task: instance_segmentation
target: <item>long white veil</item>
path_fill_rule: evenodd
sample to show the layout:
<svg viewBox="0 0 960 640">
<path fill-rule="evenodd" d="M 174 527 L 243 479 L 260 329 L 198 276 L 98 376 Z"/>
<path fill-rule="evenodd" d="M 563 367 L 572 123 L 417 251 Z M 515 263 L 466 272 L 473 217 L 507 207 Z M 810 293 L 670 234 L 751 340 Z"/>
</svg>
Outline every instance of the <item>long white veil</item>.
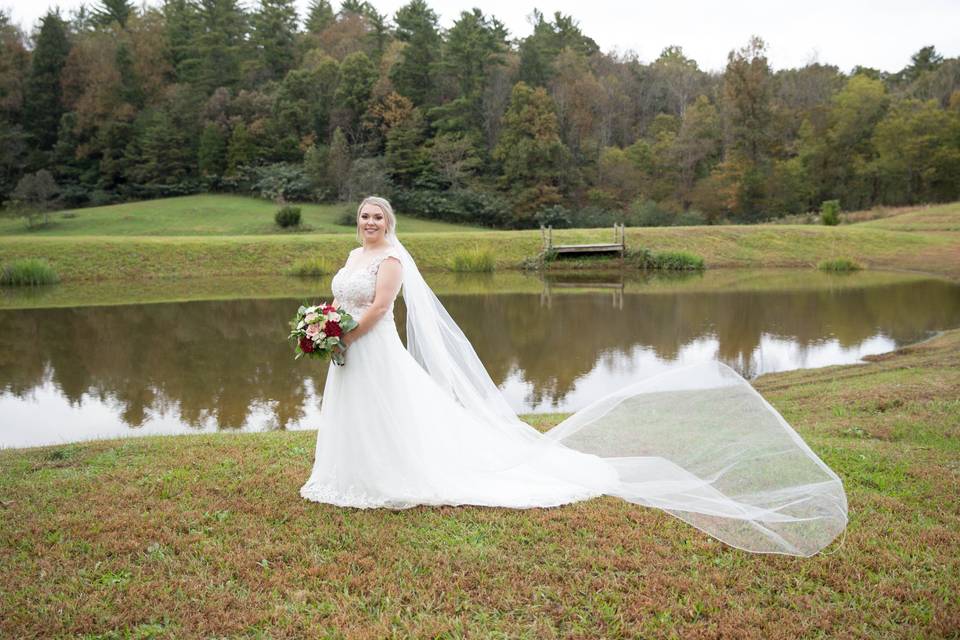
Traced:
<svg viewBox="0 0 960 640">
<path fill-rule="evenodd" d="M 386 235 L 399 254 L 403 268 L 402 292 L 407 310 L 407 349 L 441 388 L 479 419 L 478 423 L 511 445 L 497 460 L 483 460 L 486 469 L 504 469 L 530 460 L 557 445 L 600 457 L 615 468 L 620 481 L 609 493 L 641 505 L 660 508 L 732 546 L 749 551 L 809 556 L 819 552 L 844 530 L 847 522 L 847 501 L 841 480 L 803 441 L 777 411 L 736 372 L 718 361 L 696 364 L 641 379 L 588 405 L 543 434 L 518 418 L 482 364 L 473 347 L 424 280 L 414 260 L 394 233 Z"/>
</svg>

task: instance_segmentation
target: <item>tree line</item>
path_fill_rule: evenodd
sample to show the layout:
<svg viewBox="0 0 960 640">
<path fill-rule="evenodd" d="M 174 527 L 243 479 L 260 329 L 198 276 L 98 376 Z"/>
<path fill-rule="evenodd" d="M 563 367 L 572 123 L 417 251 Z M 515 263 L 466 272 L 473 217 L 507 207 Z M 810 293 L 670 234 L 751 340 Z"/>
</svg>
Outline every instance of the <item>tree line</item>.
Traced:
<svg viewBox="0 0 960 640">
<path fill-rule="evenodd" d="M 729 53 L 723 71 L 705 72 L 677 46 L 666 47 L 656 60 L 644 64 L 633 54 L 604 53 L 570 15 L 533 13 L 531 34 L 513 38 L 500 20 L 477 9 L 463 12 L 447 30 L 425 0 L 412 0 L 389 18 L 367 1 L 345 0 L 336 12 L 327 0 L 313 0 L 302 21 L 292 0 L 262 0 L 249 10 L 237 0 L 164 0 L 160 6 L 138 8 L 129 0 L 104 0 L 66 16 L 49 11 L 27 35 L 0 11 L 0 199 L 8 208 L 91 205 L 209 191 L 249 193 L 285 201 L 351 201 L 371 192 L 388 195 L 408 214 L 501 227 L 631 224 L 750 222 L 813 210 L 825 200 L 837 199 L 845 209 L 960 199 L 960 61 L 924 46 L 899 73 L 858 66 L 848 73 L 824 63 L 774 71 L 766 58 L 766 43 L 757 37 Z"/>
</svg>

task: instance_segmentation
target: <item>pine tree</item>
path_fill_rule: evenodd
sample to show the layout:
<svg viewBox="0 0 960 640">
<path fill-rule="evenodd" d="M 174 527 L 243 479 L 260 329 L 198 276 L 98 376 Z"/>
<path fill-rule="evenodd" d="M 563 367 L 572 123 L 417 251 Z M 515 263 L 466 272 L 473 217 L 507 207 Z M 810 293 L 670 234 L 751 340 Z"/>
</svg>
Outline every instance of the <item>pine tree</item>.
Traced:
<svg viewBox="0 0 960 640">
<path fill-rule="evenodd" d="M 503 126 L 498 143 L 492 157 L 502 165 L 500 180 L 502 187 L 512 191 L 517 217 L 513 222 L 516 226 L 530 226 L 535 213 L 544 207 L 559 203 L 565 173 L 568 169 L 570 153 L 560 140 L 557 121 L 551 98 L 542 87 L 532 88 L 521 81 L 513 87 L 510 104 L 503 118 Z"/>
<path fill-rule="evenodd" d="M 392 127 L 387 134 L 385 160 L 391 175 L 396 185 L 409 188 L 414 186 L 415 182 L 429 167 L 429 159 L 423 145 L 425 137 L 425 125 L 423 116 L 419 109 L 415 108 L 405 120 Z"/>
<path fill-rule="evenodd" d="M 334 98 L 335 104 L 344 112 L 344 122 L 347 126 L 350 139 L 353 144 L 358 144 L 360 137 L 360 118 L 368 107 L 373 87 L 377 77 L 376 67 L 364 52 L 356 52 L 347 56 L 343 61 L 340 67 L 340 80 L 335 92 Z"/>
<path fill-rule="evenodd" d="M 415 105 L 422 105 L 430 101 L 435 91 L 435 81 L 436 67 L 439 61 L 441 40 L 437 25 L 438 17 L 427 5 L 425 0 L 412 0 L 408 4 L 400 8 L 395 14 L 396 30 L 396 38 L 406 43 L 399 62 L 392 69 L 391 78 L 398 92 L 412 100 Z"/>
<path fill-rule="evenodd" d="M 64 22 L 57 13 L 50 11 L 42 18 L 40 30 L 36 42 L 30 73 L 26 85 L 24 107 L 27 117 L 25 122 L 27 131 L 32 134 L 40 150 L 51 150 L 55 142 L 60 119 L 64 111 L 61 86 L 61 76 L 70 47 Z"/>
<path fill-rule="evenodd" d="M 298 21 L 294 0 L 261 0 L 259 9 L 252 17 L 253 30 L 251 36 L 251 40 L 267 79 L 281 79 L 294 66 L 295 56 L 294 47 Z"/>
<path fill-rule="evenodd" d="M 194 36 L 192 47 L 197 61 L 190 65 L 193 81 L 208 92 L 220 86 L 235 87 L 240 83 L 242 70 L 245 60 L 245 49 L 249 18 L 236 0 L 199 0 L 198 29 Z"/>
<path fill-rule="evenodd" d="M 234 127 L 227 149 L 227 170 L 226 175 L 235 175 L 238 169 L 243 166 L 251 164 L 255 157 L 256 148 L 253 141 L 245 124 L 241 122 Z"/>
<path fill-rule="evenodd" d="M 205 177 L 220 177 L 226 169 L 226 160 L 227 142 L 224 135 L 219 126 L 209 122 L 204 129 L 199 142 L 198 155 L 198 166 L 200 174 Z"/>
<path fill-rule="evenodd" d="M 308 10 L 305 26 L 307 31 L 313 33 L 320 33 L 333 23 L 335 19 L 334 13 L 329 0 L 311 0 Z"/>
<path fill-rule="evenodd" d="M 121 27 L 125 27 L 129 18 L 135 14 L 135 8 L 133 4 L 130 0 L 100 0 L 98 4 L 94 7 L 91 13 L 91 22 L 96 25 L 105 27 L 117 22 Z"/>
<path fill-rule="evenodd" d="M 342 199 L 346 196 L 348 189 L 347 182 L 349 178 L 352 163 L 352 159 L 348 142 L 342 130 L 338 127 L 334 132 L 327 156 L 328 164 L 328 181 L 334 188 L 338 198 Z"/>
</svg>

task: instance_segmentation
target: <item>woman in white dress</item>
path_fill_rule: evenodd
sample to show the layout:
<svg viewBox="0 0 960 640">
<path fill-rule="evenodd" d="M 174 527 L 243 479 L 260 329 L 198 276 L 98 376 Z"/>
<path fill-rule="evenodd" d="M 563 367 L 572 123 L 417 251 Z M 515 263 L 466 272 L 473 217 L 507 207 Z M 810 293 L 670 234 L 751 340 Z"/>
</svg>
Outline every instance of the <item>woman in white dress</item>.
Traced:
<svg viewBox="0 0 960 640">
<path fill-rule="evenodd" d="M 359 325 L 345 336 L 345 366 L 330 365 L 322 400 L 313 471 L 299 492 L 305 499 L 347 507 L 404 509 L 418 505 L 475 505 L 517 508 L 551 507 L 609 494 L 643 505 L 661 508 L 731 545 L 748 551 L 810 556 L 826 546 L 844 529 L 847 521 L 846 497 L 840 479 L 812 452 L 780 415 L 737 372 L 715 361 L 644 378 L 585 407 L 544 434 L 518 419 L 487 373 L 466 338 L 426 284 L 415 263 L 397 237 L 394 211 L 385 199 L 370 196 L 358 208 L 357 224 L 362 246 L 353 251 L 331 282 L 335 301 L 358 319 Z M 407 310 L 407 347 L 401 342 L 393 317 L 394 300 L 402 288 Z"/>
</svg>

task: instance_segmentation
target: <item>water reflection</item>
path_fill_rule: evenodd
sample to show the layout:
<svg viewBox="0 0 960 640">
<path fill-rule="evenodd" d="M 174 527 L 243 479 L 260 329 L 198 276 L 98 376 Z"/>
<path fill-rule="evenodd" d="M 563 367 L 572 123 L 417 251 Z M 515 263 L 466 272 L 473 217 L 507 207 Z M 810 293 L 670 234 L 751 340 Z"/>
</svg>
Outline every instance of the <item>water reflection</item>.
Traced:
<svg viewBox="0 0 960 640">
<path fill-rule="evenodd" d="M 702 359 L 720 358 L 749 378 L 764 372 L 856 361 L 868 353 L 878 353 L 926 337 L 935 331 L 960 326 L 960 287 L 942 281 L 911 278 L 875 286 L 804 286 L 789 290 L 711 290 L 695 280 L 667 287 L 661 281 L 647 287 L 589 280 L 548 281 L 529 293 L 441 295 L 444 303 L 470 339 L 493 377 L 518 411 L 572 411 L 640 375 Z M 284 332 L 299 299 L 251 299 L 120 306 L 0 311 L 0 446 L 25 446 L 135 433 L 315 428 L 327 366 L 312 362 L 293 362 Z M 405 317 L 401 300 L 396 318 L 402 329 Z M 496 275 L 481 288 L 496 287 Z"/>
</svg>

